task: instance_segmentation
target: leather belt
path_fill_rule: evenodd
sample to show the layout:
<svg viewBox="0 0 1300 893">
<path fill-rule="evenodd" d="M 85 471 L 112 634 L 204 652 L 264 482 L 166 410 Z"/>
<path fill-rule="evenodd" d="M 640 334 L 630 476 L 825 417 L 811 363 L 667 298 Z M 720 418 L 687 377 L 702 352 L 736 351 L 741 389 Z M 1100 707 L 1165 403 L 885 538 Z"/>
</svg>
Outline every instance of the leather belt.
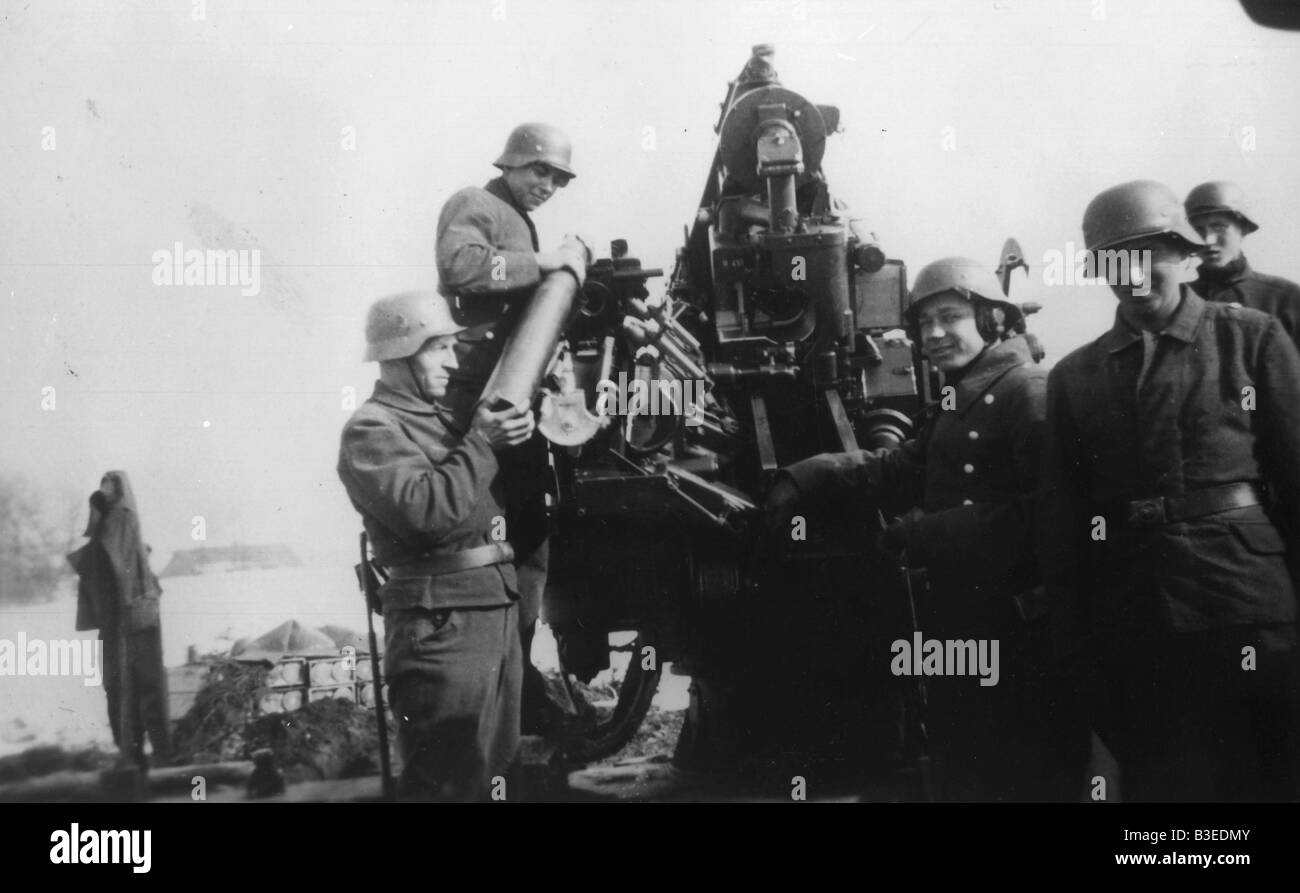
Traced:
<svg viewBox="0 0 1300 893">
<path fill-rule="evenodd" d="M 1252 483 L 1234 483 L 1190 491 L 1179 497 L 1154 497 L 1118 503 L 1112 516 L 1119 519 L 1125 527 L 1151 527 L 1181 521 L 1189 520 L 1229 510 L 1259 505 L 1263 502 L 1258 488 Z"/>
<path fill-rule="evenodd" d="M 490 544 L 463 550 L 424 557 L 414 562 L 394 566 L 389 569 L 389 578 L 394 579 L 435 576 L 458 572 L 503 563 L 513 562 L 516 553 L 508 542 Z"/>
</svg>

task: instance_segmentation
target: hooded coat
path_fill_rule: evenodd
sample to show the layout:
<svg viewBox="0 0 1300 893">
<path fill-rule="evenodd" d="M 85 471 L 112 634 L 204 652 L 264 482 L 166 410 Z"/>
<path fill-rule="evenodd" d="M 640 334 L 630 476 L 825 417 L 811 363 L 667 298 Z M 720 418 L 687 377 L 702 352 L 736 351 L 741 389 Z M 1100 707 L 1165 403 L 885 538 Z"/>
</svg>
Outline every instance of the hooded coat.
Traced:
<svg viewBox="0 0 1300 893">
<path fill-rule="evenodd" d="M 137 507 L 130 482 L 123 471 L 109 471 L 102 481 L 111 484 L 112 496 L 97 490 L 90 498 L 90 518 L 85 534 L 91 541 L 68 557 L 79 576 L 77 630 L 99 629 L 104 646 L 104 685 L 113 737 L 123 752 L 142 767 L 147 765 L 143 749 L 146 732 L 151 742 L 155 764 L 166 764 L 171 751 L 166 672 L 163 663 L 159 607 L 161 588 L 149 565 L 148 547 L 143 543 Z"/>
<path fill-rule="evenodd" d="M 68 558 L 79 575 L 77 630 L 99 629 L 109 632 L 122 622 L 124 632 L 135 632 L 159 626 L 159 602 L 161 588 L 149 565 L 148 551 L 142 539 L 138 512 L 132 488 L 124 471 L 109 471 L 104 479 L 112 482 L 115 495 L 110 498 L 99 490 L 90 497 L 91 515 L 85 534 L 91 540 Z"/>
</svg>

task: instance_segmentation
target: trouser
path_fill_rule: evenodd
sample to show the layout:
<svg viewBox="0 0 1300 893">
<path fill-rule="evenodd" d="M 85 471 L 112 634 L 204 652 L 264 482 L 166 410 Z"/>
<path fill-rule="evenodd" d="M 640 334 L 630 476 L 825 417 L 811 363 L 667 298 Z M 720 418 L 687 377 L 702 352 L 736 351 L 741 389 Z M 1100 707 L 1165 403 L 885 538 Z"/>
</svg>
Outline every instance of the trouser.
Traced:
<svg viewBox="0 0 1300 893">
<path fill-rule="evenodd" d="M 102 631 L 104 676 L 103 680 L 114 741 L 126 756 L 142 767 L 147 766 L 144 754 L 144 740 L 147 733 L 151 747 L 154 765 L 165 764 L 170 758 L 172 746 L 168 710 L 168 687 L 163 658 L 160 625 L 148 629 L 125 634 L 119 646 L 119 636 L 110 630 Z M 127 727 L 122 727 L 124 711 L 127 718 Z"/>
<path fill-rule="evenodd" d="M 532 662 L 531 651 L 546 582 L 549 541 L 544 541 L 538 548 L 515 565 L 520 591 L 520 621 L 519 634 L 523 659 L 523 676 L 521 702 L 522 731 L 526 734 L 543 734 L 551 730 L 560 709 L 550 697 L 545 678 Z"/>
<path fill-rule="evenodd" d="M 416 608 L 386 611 L 384 669 L 396 724 L 401 771 L 397 794 L 401 800 L 466 802 L 510 798 L 509 781 L 518 751 L 521 656 L 517 606 L 433 610 Z"/>
<path fill-rule="evenodd" d="M 978 676 L 928 676 L 930 741 L 941 800 L 967 802 L 1008 801 L 1057 802 L 1077 800 L 1083 788 L 1089 748 L 1088 729 L 1077 697 L 1049 673 L 1044 647 L 1045 628 L 1039 624 L 1008 629 L 987 637 L 998 641 L 998 684 L 982 686 Z"/>
<path fill-rule="evenodd" d="M 1082 702 L 1074 687 L 1052 671 L 1054 665 L 1047 617 L 1024 621 L 1013 596 L 1018 587 L 971 584 L 963 579 L 948 579 L 931 574 L 928 585 L 917 592 L 918 623 L 926 639 L 938 640 L 945 649 L 944 674 L 924 677 L 928 692 L 928 729 L 939 800 L 971 802 L 1057 802 L 1077 800 L 1083 789 L 1090 742 Z"/>
<path fill-rule="evenodd" d="M 561 710 L 550 698 L 545 679 L 531 660 L 531 648 L 541 610 L 547 579 L 549 560 L 548 522 L 545 501 L 546 484 L 550 472 L 546 440 L 536 433 L 531 441 L 501 453 L 500 460 L 506 498 L 508 537 L 516 553 L 515 566 L 519 589 L 519 630 L 523 660 L 523 684 L 521 698 L 523 732 L 530 734 L 544 734 L 552 729 Z"/>
<path fill-rule="evenodd" d="M 1300 651 L 1295 624 L 1262 626 L 1242 626 L 1188 633 L 1109 632 L 1095 636 L 1098 664 L 1105 699 L 1099 727 L 1121 766 L 1126 801 L 1294 801 L 1300 798 Z"/>
<path fill-rule="evenodd" d="M 506 507 L 506 535 L 516 554 L 515 565 L 519 588 L 519 633 L 523 667 L 521 702 L 523 732 L 530 734 L 543 734 L 552 728 L 562 710 L 549 696 L 545 678 L 532 662 L 531 649 L 541 611 L 549 564 L 548 520 L 545 499 L 550 476 L 548 444 L 539 431 L 527 443 L 501 451 L 498 456 Z M 498 355 L 482 343 L 458 343 L 457 351 L 461 367 L 449 386 L 444 402 L 466 426 L 471 422 L 473 411 Z"/>
</svg>

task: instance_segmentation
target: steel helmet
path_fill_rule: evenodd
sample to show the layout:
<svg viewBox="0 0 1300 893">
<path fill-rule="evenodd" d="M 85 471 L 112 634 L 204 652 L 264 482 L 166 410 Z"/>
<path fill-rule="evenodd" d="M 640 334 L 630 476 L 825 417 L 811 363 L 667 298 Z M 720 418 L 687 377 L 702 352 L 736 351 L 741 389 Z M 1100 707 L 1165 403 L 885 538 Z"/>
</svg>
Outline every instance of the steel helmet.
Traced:
<svg viewBox="0 0 1300 893">
<path fill-rule="evenodd" d="M 1217 212 L 1228 213 L 1236 216 L 1240 222 L 1244 234 L 1250 234 L 1259 228 L 1249 215 L 1247 202 L 1243 191 L 1234 183 L 1223 181 L 1213 181 L 1199 184 L 1188 195 L 1184 205 L 1188 219 L 1194 221 L 1197 216 Z"/>
<path fill-rule="evenodd" d="M 989 301 L 1011 305 L 994 274 L 976 260 L 962 257 L 947 257 L 931 263 L 921 269 L 908 296 L 906 310 L 910 315 L 918 304 L 927 298 L 948 291 L 954 291 L 969 302 L 975 296 Z"/>
<path fill-rule="evenodd" d="M 410 291 L 378 299 L 370 308 L 367 319 L 365 361 L 381 361 L 405 358 L 416 354 L 429 338 L 458 333 L 466 329 L 454 321 L 445 298 L 434 292 Z"/>
<path fill-rule="evenodd" d="M 1160 235 L 1170 235 L 1182 240 L 1191 249 L 1203 248 L 1204 244 L 1187 220 L 1182 204 L 1172 190 L 1160 183 L 1148 180 L 1137 180 L 1115 186 L 1100 193 L 1089 204 L 1082 219 L 1085 244 L 1088 251 L 1106 249 L 1139 238 Z"/>
<path fill-rule="evenodd" d="M 1023 320 L 1023 313 L 1019 306 L 1008 300 L 996 276 L 979 262 L 973 259 L 953 256 L 934 261 L 921 269 L 907 297 L 905 315 L 912 335 L 916 338 L 917 309 L 922 302 L 931 297 L 951 291 L 972 304 L 976 298 L 989 302 L 1003 311 L 1000 321 L 994 324 L 1007 333 L 1018 331 Z M 996 333 L 980 331 L 987 340 L 994 338 Z"/>
<path fill-rule="evenodd" d="M 501 155 L 493 164 L 501 169 L 517 167 L 541 161 L 572 177 L 577 176 L 571 167 L 571 144 L 567 135 L 557 127 L 542 123 L 526 123 L 518 126 L 511 132 Z"/>
</svg>

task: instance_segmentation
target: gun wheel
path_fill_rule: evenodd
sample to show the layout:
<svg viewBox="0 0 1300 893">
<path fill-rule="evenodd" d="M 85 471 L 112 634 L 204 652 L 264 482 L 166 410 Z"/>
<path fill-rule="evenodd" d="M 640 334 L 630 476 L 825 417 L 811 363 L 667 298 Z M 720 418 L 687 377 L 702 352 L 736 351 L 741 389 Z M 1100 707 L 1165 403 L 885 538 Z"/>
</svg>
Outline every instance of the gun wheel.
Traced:
<svg viewBox="0 0 1300 893">
<path fill-rule="evenodd" d="M 620 678 L 616 671 L 607 686 L 600 686 L 598 690 L 617 689 L 612 698 L 598 700 L 592 703 L 597 716 L 596 721 L 577 733 L 566 745 L 565 754 L 572 762 L 589 763 L 610 757 L 622 750 L 637 733 L 648 711 L 658 686 L 662 669 L 657 659 L 650 661 L 654 669 L 646 669 L 642 649 L 650 644 L 650 637 L 643 631 L 637 631 L 629 643 L 609 646 L 611 653 L 628 656 L 626 667 Z M 570 675 L 566 670 L 562 676 L 575 702 L 579 700 L 574 690 Z M 611 660 L 611 665 L 617 667 L 622 661 Z"/>
</svg>

